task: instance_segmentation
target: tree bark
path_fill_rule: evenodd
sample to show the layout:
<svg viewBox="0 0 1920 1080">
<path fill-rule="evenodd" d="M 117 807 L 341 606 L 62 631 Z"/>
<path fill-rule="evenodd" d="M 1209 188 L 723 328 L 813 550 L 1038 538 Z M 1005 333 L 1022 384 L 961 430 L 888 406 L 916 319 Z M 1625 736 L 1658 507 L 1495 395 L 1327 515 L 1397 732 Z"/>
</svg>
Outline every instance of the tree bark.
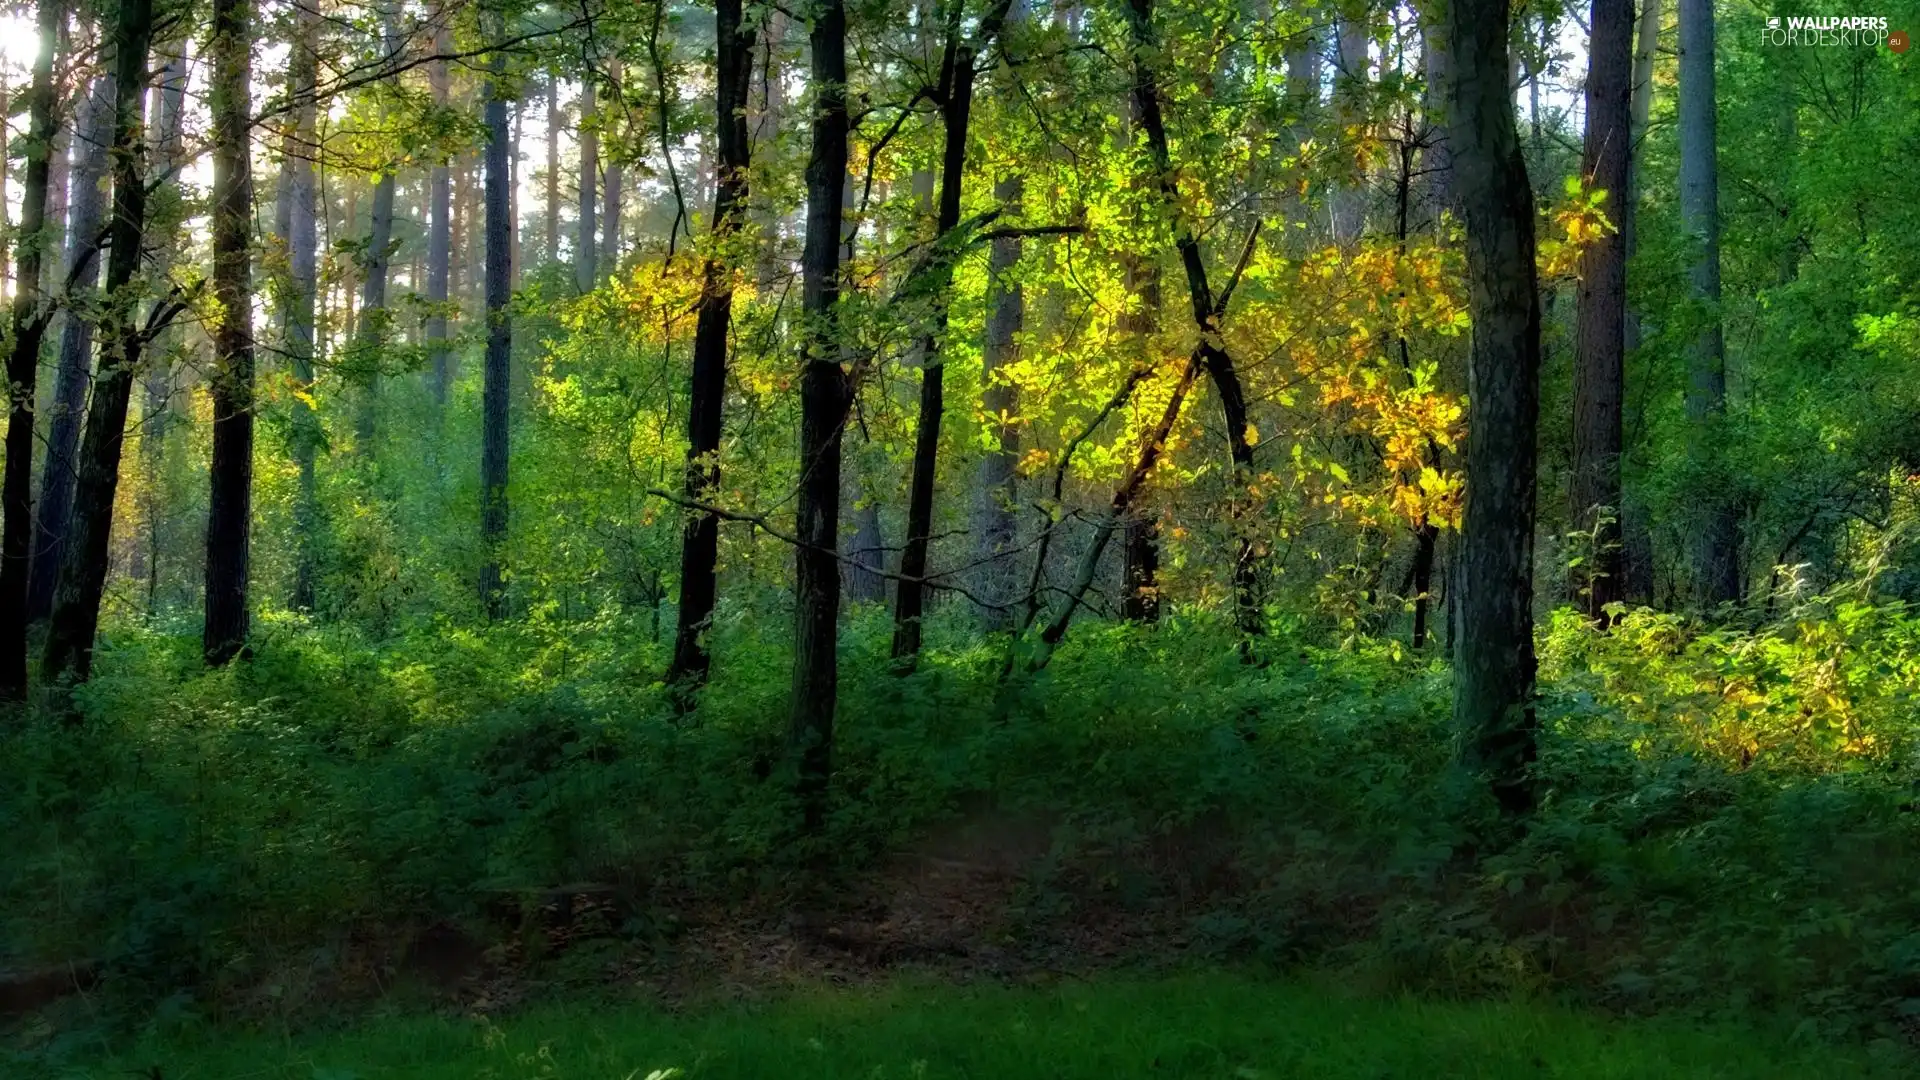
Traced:
<svg viewBox="0 0 1920 1080">
<path fill-rule="evenodd" d="M 432 396 L 436 406 L 443 411 L 447 403 L 449 386 L 447 334 L 452 243 L 451 222 L 451 170 L 447 159 L 436 160 L 430 172 L 427 299 L 431 307 L 425 334 L 428 348 Z M 436 60 L 430 65 L 428 73 L 431 94 L 436 107 L 445 108 L 449 103 L 449 74 L 446 60 Z M 548 195 L 549 222 L 548 261 L 556 259 L 557 209 L 555 202 L 553 134 L 550 129 Z M 452 50 L 451 28 L 443 25 L 435 33 L 435 54 L 444 55 Z M 550 104 L 550 121 L 555 111 Z"/>
<path fill-rule="evenodd" d="M 1454 708 L 1463 765 L 1486 780 L 1504 812 L 1523 814 L 1535 805 L 1530 766 L 1537 756 L 1537 723 L 1534 708 L 1535 663 L 1531 609 L 1541 317 L 1535 260 L 1534 205 L 1516 128 L 1508 76 L 1508 9 L 1505 0 L 1452 0 L 1448 27 L 1455 63 L 1448 112 L 1458 202 L 1466 221 L 1469 307 L 1473 324 L 1468 374 L 1469 400 L 1465 511 L 1457 572 L 1460 635 L 1455 645 Z"/>
<path fill-rule="evenodd" d="M 64 9 L 59 0 L 39 0 L 35 14 L 38 40 L 27 103 L 29 117 L 20 232 L 14 248 L 13 273 L 16 290 L 12 305 L 13 337 L 7 363 L 8 397 L 4 486 L 0 493 L 0 701 L 24 701 L 28 690 L 26 647 L 28 582 L 32 529 L 32 465 L 37 375 L 41 348 L 52 310 L 42 287 L 44 254 L 53 248 L 55 235 L 47 220 L 55 122 L 54 58 L 57 33 Z"/>
<path fill-rule="evenodd" d="M 604 171 L 603 208 L 601 216 L 602 236 L 597 255 L 601 270 L 605 275 L 618 272 L 621 252 L 621 236 L 624 169 L 617 152 L 609 155 Z M 615 92 L 617 102 L 621 75 L 621 68 L 618 58 L 612 58 L 607 62 L 607 72 L 611 90 Z M 745 109 L 744 98 L 740 108 Z M 618 150 L 617 139 L 613 149 Z"/>
<path fill-rule="evenodd" d="M 706 261 L 697 317 L 689 391 L 688 448 L 682 490 L 689 501 L 707 501 L 720 482 L 719 454 L 723 430 L 726 364 L 736 269 L 724 260 L 732 239 L 744 224 L 748 207 L 751 152 L 746 114 L 754 56 L 753 23 L 743 21 L 742 0 L 716 0 L 716 106 L 720 169 L 713 210 L 714 252 Z M 690 690 L 704 684 L 712 661 L 705 641 L 717 595 L 718 517 L 698 511 L 689 514 L 683 529 L 680 598 L 674 651 L 667 682 Z"/>
<path fill-rule="evenodd" d="M 73 311 L 73 300 L 93 292 L 99 283 L 100 239 L 116 96 L 113 74 L 104 74 L 94 81 L 76 134 L 69 186 L 69 220 L 65 274 L 53 287 L 68 294 L 68 316 L 63 321 L 36 528 L 36 545 L 32 556 L 28 612 L 30 621 L 44 618 L 51 610 L 69 536 L 74 508 L 78 453 L 87 401 L 95 323 L 93 313 Z"/>
<path fill-rule="evenodd" d="M 843 198 L 847 175 L 849 124 L 847 104 L 846 15 L 843 0 L 822 0 L 813 8 L 810 28 L 811 76 L 816 95 L 807 170 L 807 226 L 803 260 L 803 342 L 801 386 L 800 477 L 796 511 L 795 654 L 789 725 L 789 750 L 795 764 L 795 793 L 801 803 L 804 829 L 816 835 L 824 824 L 832 765 L 833 732 L 837 697 L 837 648 L 840 581 L 837 538 L 843 430 L 852 390 L 840 361 L 842 345 L 837 331 Z"/>
<path fill-rule="evenodd" d="M 316 605 L 318 540 L 321 521 L 317 489 L 316 460 L 322 437 L 313 399 L 316 351 L 317 235 L 315 168 L 310 154 L 315 153 L 317 130 L 316 103 L 318 14 L 303 5 L 295 10 L 295 36 L 289 56 L 289 80 L 296 105 L 291 152 L 284 159 L 289 193 L 288 246 L 290 290 L 285 347 L 298 393 L 293 403 L 290 441 L 298 475 L 293 509 L 295 566 L 291 607 L 297 611 L 311 611 Z"/>
<path fill-rule="evenodd" d="M 1688 347 L 1688 379 L 1684 402 L 1690 430 L 1689 450 L 1700 516 L 1694 555 L 1696 597 L 1706 606 L 1733 601 L 1739 596 L 1738 529 L 1732 505 L 1717 474 L 1717 446 L 1725 410 L 1726 386 L 1723 334 L 1719 311 L 1721 292 L 1715 79 L 1715 33 L 1712 0 L 1679 0 L 1679 74 L 1680 210 L 1682 226 L 1694 244 L 1695 255 L 1689 274 L 1694 300 L 1709 311 L 1709 323 Z"/>
<path fill-rule="evenodd" d="M 559 254 L 560 206 L 559 174 L 560 170 L 559 147 L 559 131 L 564 122 L 560 98 L 560 81 L 556 73 L 548 77 L 545 146 L 546 151 L 545 194 L 545 259 L 550 264 L 558 261 Z"/>
<path fill-rule="evenodd" d="M 1583 167 L 1589 189 L 1604 191 L 1617 229 L 1594 238 L 1582 252 L 1577 311 L 1570 521 L 1590 546 L 1574 583 L 1590 618 L 1606 623 L 1605 606 L 1622 600 L 1625 587 L 1621 541 L 1625 304 L 1626 270 L 1624 232 L 1633 209 L 1628 192 L 1628 162 L 1630 154 L 1633 29 L 1632 0 L 1592 0 Z"/>
<path fill-rule="evenodd" d="M 214 0 L 210 52 L 213 66 L 210 105 L 214 124 L 213 233 L 213 286 L 222 314 L 213 334 L 214 368 L 210 383 L 213 410 L 209 510 L 206 536 L 204 658 L 209 667 L 223 665 L 242 651 L 249 629 L 248 590 L 250 554 L 254 382 L 250 232 L 252 209 L 249 112 L 250 108 L 251 9 L 249 0 Z"/>
<path fill-rule="evenodd" d="M 511 217 L 508 109 L 509 89 L 505 83 L 505 54 L 496 50 L 491 59 L 485 94 L 484 116 L 489 135 L 486 151 L 485 194 L 485 295 L 487 335 L 483 376 L 480 533 L 484 557 L 478 587 L 482 606 L 489 620 L 499 620 L 505 609 L 504 547 L 509 525 L 508 487 L 511 374 L 511 321 L 507 310 L 511 295 L 513 221 Z M 501 15 L 492 14 L 495 39 L 504 36 Z"/>
<path fill-rule="evenodd" d="M 1624 258 L 1630 266 L 1637 247 L 1637 220 L 1643 185 L 1641 175 L 1644 143 L 1654 94 L 1653 67 L 1659 44 L 1663 14 L 1662 0 L 1642 0 L 1637 26 L 1632 78 L 1628 189 L 1628 205 L 1621 228 Z M 1621 518 L 1623 553 L 1623 598 L 1630 603 L 1651 604 L 1655 591 L 1653 544 L 1644 502 L 1624 494 Z M 1641 324 L 1639 313 L 1629 305 L 1624 319 L 1623 350 L 1630 357 L 1640 346 Z M 1622 425 L 1628 430 L 1639 430 L 1638 416 L 1645 410 L 1640 397 L 1629 395 L 1622 408 L 1635 410 Z"/>
<path fill-rule="evenodd" d="M 1425 0 L 1421 8 L 1421 33 L 1425 90 L 1423 105 L 1425 116 L 1425 150 L 1423 167 L 1427 175 L 1427 188 L 1432 220 L 1437 226 L 1444 211 L 1452 209 L 1452 168 L 1444 101 L 1451 76 L 1451 52 L 1447 43 L 1445 6 L 1450 0 Z"/>
<path fill-rule="evenodd" d="M 141 260 L 147 198 L 143 130 L 146 68 L 152 32 L 152 0 L 122 0 L 117 13 L 113 44 L 116 102 L 110 158 L 113 164 L 114 210 L 110 231 L 105 306 L 101 327 L 107 334 L 78 458 L 73 517 L 61 568 L 43 666 L 43 681 L 51 687 L 84 680 L 90 676 L 94 641 L 108 569 L 110 537 L 129 400 L 146 332 L 136 319 L 136 303 L 130 287 Z"/>
<path fill-rule="evenodd" d="M 362 262 L 364 276 L 355 345 L 358 364 L 364 368 L 362 393 L 355 419 L 357 454 L 371 459 L 377 432 L 377 410 L 391 318 L 387 308 L 397 165 L 387 162 L 375 182 L 370 213 L 368 241 Z M 401 45 L 394 8 L 388 4 L 381 5 L 382 51 L 386 65 L 398 63 Z M 383 106 L 381 113 L 383 123 L 387 115 Z"/>
<path fill-rule="evenodd" d="M 939 351 L 947 320 L 946 281 L 939 284 L 929 326 L 920 339 L 922 378 L 915 450 L 912 467 L 906 537 L 897 589 L 892 654 L 896 660 L 917 657 L 922 641 L 922 623 L 927 587 L 924 581 L 931 532 L 940 435 L 944 411 L 944 359 Z M 944 142 L 936 236 L 944 239 L 959 223 L 978 50 L 989 46 L 1004 22 L 1011 0 L 995 0 L 981 18 L 977 40 L 962 39 L 962 4 L 950 3 L 946 52 L 942 65 L 941 96 Z"/>
<path fill-rule="evenodd" d="M 599 170 L 596 90 L 590 75 L 583 83 L 580 99 L 578 215 L 574 256 L 576 284 L 581 293 L 592 291 L 597 278 L 596 246 L 597 184 Z"/>
<path fill-rule="evenodd" d="M 1017 338 L 1026 317 L 1023 285 L 1014 274 L 1022 255 L 1022 242 L 1017 236 L 993 239 L 989 257 L 988 314 L 982 358 L 982 411 L 992 431 L 992 448 L 983 456 L 978 469 L 976 501 L 973 528 L 976 537 L 974 559 L 979 563 L 977 591 L 987 599 L 1003 606 L 1015 602 L 1013 552 L 1016 546 L 1017 466 L 1020 453 L 1020 434 L 1015 418 L 1019 406 L 1017 386 L 1002 373 L 1018 360 Z M 1018 208 L 1024 196 L 1024 180 L 1017 171 L 1003 176 L 995 186 L 995 201 L 1004 208 Z M 1012 607 L 984 607 L 980 616 L 991 631 L 1012 628 Z"/>
</svg>

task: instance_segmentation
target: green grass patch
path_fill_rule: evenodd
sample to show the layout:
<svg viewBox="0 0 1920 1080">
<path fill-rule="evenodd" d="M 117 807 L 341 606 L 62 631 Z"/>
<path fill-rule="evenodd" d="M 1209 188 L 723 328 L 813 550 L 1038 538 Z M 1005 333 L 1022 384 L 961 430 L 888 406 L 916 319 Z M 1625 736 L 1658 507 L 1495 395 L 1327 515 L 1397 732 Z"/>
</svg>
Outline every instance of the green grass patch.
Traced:
<svg viewBox="0 0 1920 1080">
<path fill-rule="evenodd" d="M 228 1037 L 209 1030 L 149 1040 L 126 1055 L 69 1073 L 70 1077 L 122 1077 L 158 1066 L 163 1076 L 185 1080 L 346 1080 L 466 1078 L 616 1080 L 792 1077 L 928 1078 L 1305 1077 L 1648 1078 L 1893 1077 L 1913 1064 L 1891 1048 L 1840 1047 L 1737 1027 L 1620 1021 L 1527 1002 L 1469 1004 L 1351 997 L 1332 987 L 1213 974 L 1158 980 L 1106 980 L 1033 988 L 896 985 L 875 989 L 814 991 L 773 1001 L 672 1015 L 644 1006 L 552 1005 L 500 1020 L 410 1017 L 381 1020 L 350 1031 L 282 1039 L 266 1035 Z"/>
</svg>

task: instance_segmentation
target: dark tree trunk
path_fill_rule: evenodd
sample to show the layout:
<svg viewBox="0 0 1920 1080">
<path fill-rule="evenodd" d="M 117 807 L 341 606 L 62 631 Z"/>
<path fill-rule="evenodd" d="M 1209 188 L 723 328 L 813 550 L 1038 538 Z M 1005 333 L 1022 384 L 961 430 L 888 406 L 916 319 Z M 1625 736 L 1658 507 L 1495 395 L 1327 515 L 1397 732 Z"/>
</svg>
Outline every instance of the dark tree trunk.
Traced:
<svg viewBox="0 0 1920 1080">
<path fill-rule="evenodd" d="M 1252 476 L 1252 451 L 1245 395 L 1230 355 L 1218 343 L 1218 321 L 1222 315 L 1212 292 L 1198 238 L 1179 210 L 1182 202 L 1172 164 L 1153 59 L 1158 55 L 1158 37 L 1153 25 L 1153 0 L 1130 0 L 1128 13 L 1133 49 L 1133 106 L 1147 137 L 1155 181 L 1160 190 L 1164 211 L 1175 225 L 1176 243 L 1188 282 L 1194 320 L 1203 342 L 1199 354 L 1221 404 L 1235 485 L 1244 488 Z M 1263 633 L 1258 590 L 1257 549 L 1252 537 L 1242 534 L 1238 539 L 1233 571 L 1237 625 L 1246 640 Z M 1237 500 L 1232 510 L 1237 526 L 1247 508 Z M 1243 657 L 1251 658 L 1250 641 L 1242 640 Z"/>
<path fill-rule="evenodd" d="M 734 268 L 717 255 L 707 259 L 698 310 L 690 381 L 687 458 L 682 491 L 690 501 L 709 500 L 719 484 L 726 362 L 734 288 Z M 716 107 L 718 122 L 720 169 L 713 211 L 715 250 L 725 250 L 746 219 L 751 150 L 745 113 L 751 81 L 754 46 L 754 27 L 742 19 L 742 0 L 716 0 Z M 681 587 L 675 647 L 667 682 L 690 689 L 704 683 L 711 663 L 705 640 L 717 594 L 718 518 L 709 513 L 690 511 L 684 525 L 681 564 Z"/>
<path fill-rule="evenodd" d="M 315 465 L 321 439 L 318 417 L 310 400 L 315 380 L 315 317 L 317 282 L 316 252 L 317 240 L 315 171 L 311 155 L 316 142 L 317 15 L 303 6 L 296 11 L 296 33 L 289 59 L 289 79 L 296 104 L 292 150 L 285 159 L 286 184 L 289 189 L 288 245 L 290 290 L 285 346 L 294 380 L 305 396 L 297 396 L 293 402 L 290 440 L 297 471 L 294 511 L 295 570 L 291 605 L 295 611 L 312 611 L 316 602 L 317 553 L 320 518 Z"/>
<path fill-rule="evenodd" d="M 1703 604 L 1712 605 L 1738 599 L 1738 529 L 1733 506 L 1718 475 L 1717 446 L 1725 408 L 1726 386 L 1723 332 L 1719 311 L 1721 292 L 1715 73 L 1715 32 L 1712 0 L 1679 0 L 1679 72 L 1680 208 L 1682 224 L 1696 248 L 1690 275 L 1693 297 L 1711 312 L 1710 321 L 1688 349 L 1688 382 L 1684 400 L 1690 431 L 1689 447 L 1700 516 L 1694 554 L 1696 595 Z"/>
<path fill-rule="evenodd" d="M 1606 606 L 1623 599 L 1624 575 L 1621 540 L 1625 303 L 1626 270 L 1624 232 L 1632 207 L 1628 194 L 1633 19 L 1632 0 L 1592 0 L 1586 107 L 1588 113 L 1582 166 L 1590 187 L 1607 192 L 1607 205 L 1619 230 L 1592 239 L 1582 253 L 1577 313 L 1570 521 L 1591 546 L 1575 578 L 1589 616 L 1604 623 Z"/>
<path fill-rule="evenodd" d="M 1465 513 L 1457 569 L 1460 637 L 1455 645 L 1454 710 L 1464 766 L 1485 779 L 1505 812 L 1524 813 L 1535 804 L 1530 769 L 1538 751 L 1534 702 L 1535 661 L 1531 609 L 1541 317 L 1536 273 L 1533 200 L 1517 133 L 1508 80 L 1508 9 L 1504 0 L 1451 0 L 1448 31 L 1455 62 L 1448 112 L 1457 201 L 1466 222 L 1469 302 L 1473 328 L 1469 365 L 1469 402 Z"/>
<path fill-rule="evenodd" d="M 210 104 L 214 128 L 213 236 L 213 286 L 223 314 L 213 333 L 214 367 L 210 382 L 213 409 L 209 507 L 206 537 L 204 659 L 211 666 L 223 665 L 242 651 L 249 629 L 248 590 L 250 555 L 254 372 L 250 248 L 252 209 L 249 122 L 250 94 L 251 12 L 249 0 L 214 0 L 210 53 L 213 67 Z"/>
<path fill-rule="evenodd" d="M 938 351 L 948 316 L 943 287 L 936 299 L 930 326 L 921 338 L 922 379 L 917 432 L 910 487 L 907 529 L 897 587 L 893 655 L 897 659 L 911 659 L 919 653 L 927 587 L 925 581 L 944 404 L 944 359 Z M 989 46 L 1005 18 L 1011 0 L 996 0 L 982 17 L 978 41 L 962 40 L 961 3 L 949 5 L 948 40 L 942 67 L 941 92 L 944 141 L 936 235 L 945 238 L 959 223 L 977 50 Z"/>
<path fill-rule="evenodd" d="M 843 194 L 847 177 L 849 124 L 846 85 L 846 16 L 843 0 L 823 0 L 813 8 L 810 30 L 811 74 L 816 96 L 807 171 L 807 224 L 803 263 L 803 310 L 806 321 L 802 349 L 800 458 L 801 470 L 796 511 L 795 655 L 788 741 L 796 770 L 794 780 L 807 832 L 817 832 L 824 824 L 832 762 L 833 730 L 837 698 L 837 648 L 840 584 L 837 540 L 843 428 L 852 395 L 848 377 L 840 362 L 842 347 L 837 327 Z"/>
<path fill-rule="evenodd" d="M 44 254 L 53 248 L 47 217 L 55 111 L 54 53 L 63 7 L 59 0 L 39 0 L 36 13 L 38 44 L 28 96 L 29 129 L 27 135 L 21 223 L 12 265 L 16 290 L 12 307 L 13 336 L 6 375 L 11 391 L 7 411 L 4 487 L 0 492 L 0 660 L 0 701 L 24 701 L 28 687 L 26 648 L 28 578 L 32 528 L 32 465 L 36 384 L 41 348 L 52 310 L 42 290 Z"/>
<path fill-rule="evenodd" d="M 1151 623 L 1158 621 L 1161 608 L 1157 576 L 1159 564 L 1158 522 L 1137 507 L 1132 507 L 1125 521 L 1122 616 L 1129 621 Z"/>
<path fill-rule="evenodd" d="M 92 312 L 74 312 L 68 304 L 69 314 L 63 321 L 36 528 L 36 541 L 32 555 L 28 616 L 35 622 L 50 613 L 73 518 L 78 452 L 87 400 L 95 322 Z M 65 274 L 53 287 L 77 298 L 93 292 L 99 281 L 99 240 L 104 217 L 105 191 L 116 96 L 113 74 L 95 79 L 77 131 L 69 185 L 69 220 Z"/>
<path fill-rule="evenodd" d="M 590 77 L 583 82 L 579 110 L 579 170 L 578 215 L 574 256 L 576 284 L 581 293 L 593 289 L 597 276 L 596 246 L 597 184 L 599 170 L 596 89 Z"/>
<path fill-rule="evenodd" d="M 511 323 L 507 309 L 511 292 L 512 235 L 508 115 L 508 89 L 504 81 L 505 55 L 495 51 L 491 61 L 485 95 L 484 115 L 489 135 L 486 151 L 485 190 L 485 293 L 487 336 L 483 380 L 480 531 L 484 558 L 478 592 L 488 619 L 497 621 L 504 612 L 505 586 L 503 551 L 508 529 L 509 410 L 511 386 Z M 496 36 L 504 34 L 498 14 L 494 16 Z"/>
<path fill-rule="evenodd" d="M 450 292 L 451 240 L 451 171 L 447 159 L 434 163 L 430 175 L 427 269 L 427 298 L 431 308 L 425 332 L 429 356 L 431 388 L 435 405 L 444 411 L 448 397 L 449 381 L 447 335 L 448 328 L 447 307 Z M 445 109 L 449 101 L 449 74 L 446 60 L 435 60 L 428 69 L 430 89 L 435 105 Z M 554 235 L 557 231 L 557 208 L 554 204 L 553 153 L 550 148 L 548 190 L 549 212 L 549 263 L 555 258 Z M 443 25 L 435 34 L 435 53 L 442 56 L 452 50 L 452 31 Z M 549 131 L 549 147 L 553 147 L 554 135 Z"/>
<path fill-rule="evenodd" d="M 1411 645 L 1414 650 L 1424 649 L 1429 635 L 1429 624 L 1433 586 L 1433 576 L 1439 529 L 1423 516 L 1414 530 L 1416 544 L 1412 569 L 1412 590 L 1415 601 Z"/>
<path fill-rule="evenodd" d="M 117 88 L 112 147 L 114 205 L 106 283 L 107 301 L 101 325 L 107 335 L 78 459 L 73 518 L 56 591 L 43 668 L 43 680 L 50 686 L 88 679 L 109 561 L 109 544 L 129 400 L 145 334 L 130 287 L 141 260 L 147 198 L 143 130 L 146 69 L 152 31 L 152 0 L 122 0 L 117 13 L 112 46 Z"/>
<path fill-rule="evenodd" d="M 993 432 L 993 447 L 983 457 L 979 466 L 973 527 L 976 539 L 974 559 L 979 563 L 977 591 L 988 600 L 1005 606 L 1015 602 L 1013 551 L 1016 545 L 1017 467 L 1021 440 L 1015 420 L 1019 402 L 1017 385 L 1000 374 L 1017 360 L 1017 338 L 1025 319 L 1025 291 L 1014 273 L 1023 252 L 1018 236 L 993 239 L 989 259 L 988 314 L 982 358 L 982 409 Z M 995 200 L 1001 207 L 1016 208 L 1023 198 L 1023 178 L 1012 172 L 995 184 Z M 997 631 L 1012 628 L 1012 607 L 988 607 L 980 614 L 988 627 Z"/>
</svg>

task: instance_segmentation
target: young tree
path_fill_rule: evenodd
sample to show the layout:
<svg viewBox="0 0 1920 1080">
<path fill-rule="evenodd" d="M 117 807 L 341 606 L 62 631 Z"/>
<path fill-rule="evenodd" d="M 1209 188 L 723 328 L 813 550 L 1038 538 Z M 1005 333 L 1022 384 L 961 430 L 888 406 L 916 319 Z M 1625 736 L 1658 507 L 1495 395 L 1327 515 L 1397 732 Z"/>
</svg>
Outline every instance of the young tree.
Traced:
<svg viewBox="0 0 1920 1080">
<path fill-rule="evenodd" d="M 1678 7 L 1679 37 L 1679 79 L 1680 209 L 1682 225 L 1695 246 L 1690 278 L 1694 299 L 1707 310 L 1707 322 L 1688 349 L 1688 379 L 1684 403 L 1691 433 L 1688 452 L 1694 469 L 1701 515 L 1695 541 L 1694 562 L 1696 594 L 1708 606 L 1737 599 L 1739 593 L 1738 528 L 1733 506 L 1714 475 L 1717 456 L 1715 444 L 1725 409 L 1726 385 L 1723 333 L 1719 310 L 1721 292 L 1715 76 L 1715 32 L 1712 0 L 1680 0 Z"/>
<path fill-rule="evenodd" d="M 732 241 L 744 224 L 748 208 L 751 152 L 746 113 L 750 89 L 755 36 L 752 24 L 744 21 L 741 0 L 716 0 L 716 66 L 715 91 L 719 157 L 713 216 L 713 245 L 703 268 L 689 388 L 688 445 L 682 492 L 691 503 L 710 498 L 720 480 L 719 453 L 722 433 L 727 349 L 733 299 Z M 686 520 L 682 540 L 680 601 L 674 653 L 668 683 L 696 687 L 704 682 L 711 663 L 705 640 L 716 598 L 718 516 L 692 510 Z"/>
<path fill-rule="evenodd" d="M 1466 496 L 1456 588 L 1462 629 L 1454 648 L 1454 717 L 1462 733 L 1462 763 L 1485 778 L 1504 811 L 1524 814 L 1535 802 L 1529 771 L 1537 752 L 1537 724 L 1533 701 L 1535 668 L 1531 607 L 1541 316 L 1537 281 L 1533 199 L 1516 127 L 1508 77 L 1508 7 L 1504 0 L 1449 0 L 1448 36 L 1454 61 L 1448 115 L 1456 202 L 1466 221 L 1469 305 L 1473 328 L 1468 370 L 1469 396 Z"/>
<path fill-rule="evenodd" d="M 210 383 L 213 411 L 209 509 L 206 536 L 204 658 L 209 666 L 223 665 L 243 649 L 249 628 L 248 587 L 250 568 L 254 371 L 252 332 L 251 245 L 252 196 L 249 113 L 252 36 L 250 0 L 214 0 L 211 43 L 212 77 L 210 103 L 214 126 L 213 285 L 221 316 L 214 332 L 214 369 Z"/>
<path fill-rule="evenodd" d="M 116 90 L 111 151 L 114 201 L 102 322 L 103 350 L 78 458 L 73 517 L 60 571 L 43 665 L 43 678 L 50 687 L 90 677 L 94 641 L 108 568 L 109 545 L 131 387 L 149 333 L 179 310 L 173 302 L 164 303 L 142 324 L 133 282 L 142 260 L 147 198 L 143 130 L 148 52 L 153 30 L 153 0 L 120 0 L 112 39 Z"/>
<path fill-rule="evenodd" d="M 43 260 L 50 238 L 46 218 L 52 161 L 55 95 L 53 72 L 57 32 L 63 9 L 59 0 L 39 0 L 36 11 L 38 44 L 28 96 L 29 127 L 24 145 L 26 161 L 20 230 L 14 250 L 13 338 L 7 364 L 8 397 L 4 483 L 0 496 L 0 682 L 0 702 L 25 700 L 28 687 L 26 648 L 28 580 L 33 526 L 31 480 L 36 382 L 41 348 L 52 310 L 43 292 Z"/>
<path fill-rule="evenodd" d="M 803 263 L 800 476 L 796 509 L 795 650 L 788 744 L 798 770 L 795 779 L 807 831 L 815 832 L 825 823 L 837 694 L 837 655 L 840 576 L 837 558 L 842 435 L 851 395 L 838 329 L 842 208 L 848 164 L 849 119 L 847 106 L 846 15 L 843 0 L 822 0 L 813 8 L 809 32 L 812 80 L 816 96 L 807 169 L 807 221 Z"/>
<path fill-rule="evenodd" d="M 511 386 L 511 321 L 507 310 L 511 297 L 512 239 L 515 223 L 511 220 L 508 103 L 511 91 L 505 80 L 505 53 L 496 49 L 491 58 L 485 92 L 484 117 L 488 132 L 485 178 L 485 302 L 487 333 L 483 377 L 480 534 L 484 552 L 479 585 L 480 600 L 488 619 L 497 619 L 504 613 L 505 583 L 502 562 L 508 524 L 509 413 Z M 490 12 L 495 42 L 505 36 L 500 14 Z"/>
<path fill-rule="evenodd" d="M 1623 598 L 1624 580 L 1621 532 L 1626 268 L 1625 231 L 1633 211 L 1628 182 L 1631 130 L 1632 0 L 1592 0 L 1583 165 L 1587 187 L 1604 192 L 1616 227 L 1591 240 L 1581 254 L 1574 373 L 1573 462 L 1570 484 L 1570 522 L 1592 545 L 1577 576 L 1588 616 L 1604 622 L 1606 606 Z"/>
</svg>

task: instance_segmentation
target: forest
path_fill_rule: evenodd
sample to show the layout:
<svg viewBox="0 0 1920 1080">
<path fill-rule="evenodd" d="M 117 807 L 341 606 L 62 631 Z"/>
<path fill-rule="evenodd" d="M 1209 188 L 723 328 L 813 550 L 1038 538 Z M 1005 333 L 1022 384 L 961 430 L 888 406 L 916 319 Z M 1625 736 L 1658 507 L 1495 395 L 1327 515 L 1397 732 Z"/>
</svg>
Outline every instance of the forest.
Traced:
<svg viewBox="0 0 1920 1080">
<path fill-rule="evenodd" d="M 0 1074 L 170 1078 L 953 1076 L 1905 1076 L 1920 1060 L 1920 189 L 1919 3 L 1832 12 L 1789 0 L 8 0 L 0 14 L 0 286 L 7 393 L 0 611 Z"/>
</svg>

